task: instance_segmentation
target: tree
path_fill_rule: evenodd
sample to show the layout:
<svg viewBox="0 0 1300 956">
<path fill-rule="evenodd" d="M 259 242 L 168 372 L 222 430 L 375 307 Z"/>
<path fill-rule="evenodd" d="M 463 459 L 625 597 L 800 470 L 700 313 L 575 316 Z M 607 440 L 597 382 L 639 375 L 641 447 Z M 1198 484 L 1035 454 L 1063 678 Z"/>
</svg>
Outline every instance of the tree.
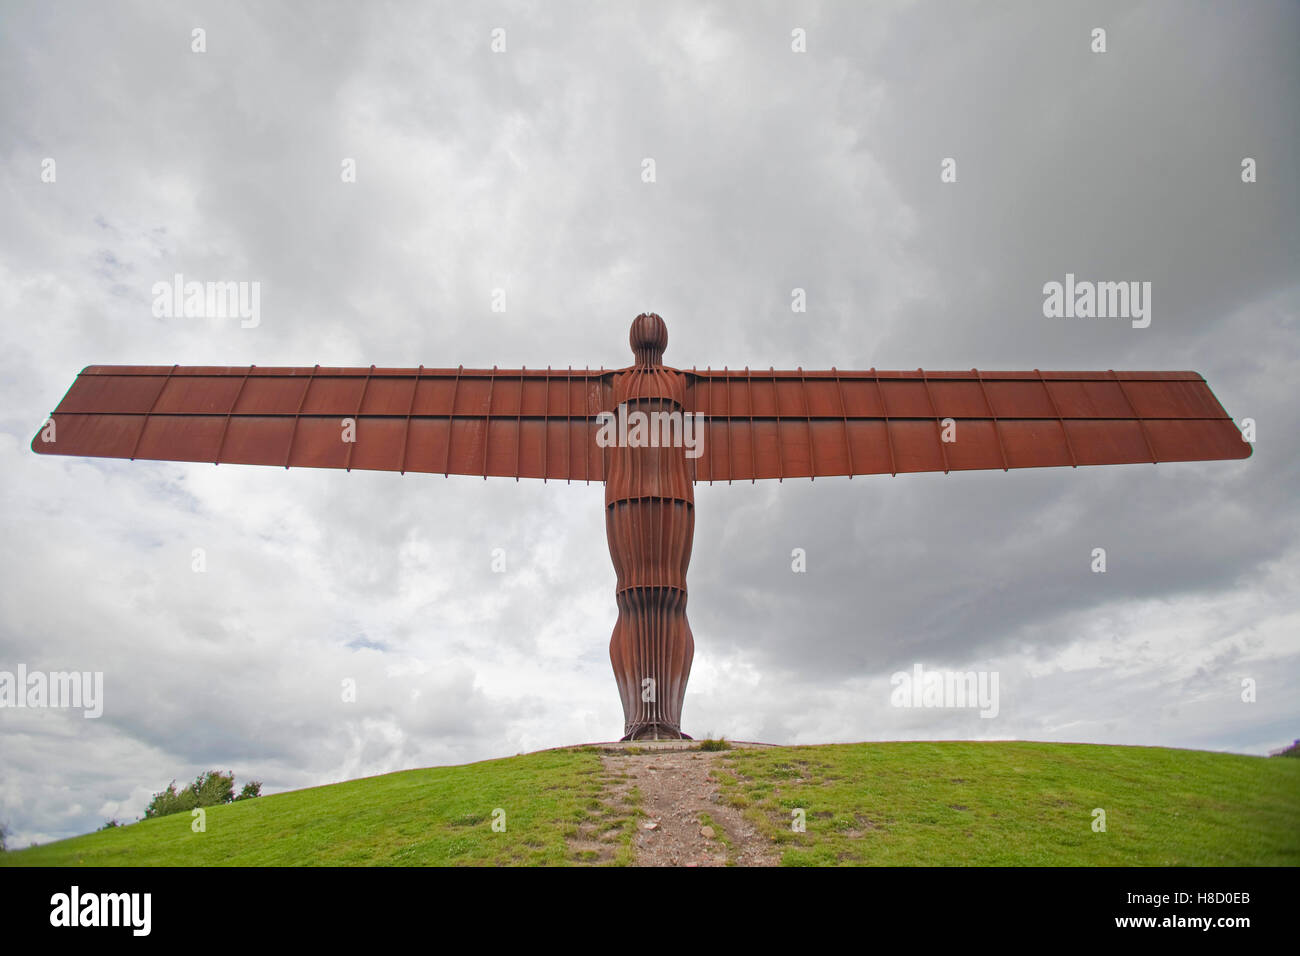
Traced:
<svg viewBox="0 0 1300 956">
<path fill-rule="evenodd" d="M 5 843 L 6 839 L 9 834 L 8 827 L 4 824 L 0 824 L 0 852 L 5 852 L 6 848 Z"/>
<path fill-rule="evenodd" d="M 260 781 L 252 781 L 244 785 L 239 796 L 233 798 L 237 801 L 259 797 L 261 794 L 260 790 L 262 785 Z"/>
<path fill-rule="evenodd" d="M 197 806 L 209 806 L 233 802 L 234 797 L 234 773 L 222 774 L 217 771 L 209 771 L 196 778 L 191 787 L 196 796 Z"/>
<path fill-rule="evenodd" d="M 185 811 L 197 807 L 197 797 L 188 787 L 178 793 L 174 779 L 165 790 L 154 794 L 144 813 L 146 819 L 164 816 Z"/>
<path fill-rule="evenodd" d="M 145 818 L 149 819 L 187 811 L 197 808 L 231 803 L 237 800 L 254 798 L 260 795 L 261 782 L 255 781 L 245 784 L 239 796 L 234 795 L 235 778 L 233 772 L 208 771 L 196 777 L 193 783 L 178 791 L 174 779 L 165 790 L 155 793 L 145 810 Z"/>
</svg>

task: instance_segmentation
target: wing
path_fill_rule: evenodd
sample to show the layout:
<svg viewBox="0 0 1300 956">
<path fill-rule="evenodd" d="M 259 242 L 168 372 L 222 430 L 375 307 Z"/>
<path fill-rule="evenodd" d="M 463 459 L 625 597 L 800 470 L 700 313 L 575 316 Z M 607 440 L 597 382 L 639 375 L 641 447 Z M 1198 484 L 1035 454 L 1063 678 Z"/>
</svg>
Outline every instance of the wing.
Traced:
<svg viewBox="0 0 1300 956">
<path fill-rule="evenodd" d="M 706 415 L 703 448 L 693 467 L 696 481 L 1039 467 L 1247 458 L 1252 450 L 1198 372 L 885 371 L 747 370 L 687 371 L 687 410 Z"/>
<path fill-rule="evenodd" d="M 309 467 L 603 481 L 604 459 L 595 442 L 596 414 L 613 407 L 612 372 L 591 370 L 331 368 L 93 366 L 83 369 L 53 414 L 53 442 L 44 427 L 31 444 L 38 454 Z"/>
</svg>

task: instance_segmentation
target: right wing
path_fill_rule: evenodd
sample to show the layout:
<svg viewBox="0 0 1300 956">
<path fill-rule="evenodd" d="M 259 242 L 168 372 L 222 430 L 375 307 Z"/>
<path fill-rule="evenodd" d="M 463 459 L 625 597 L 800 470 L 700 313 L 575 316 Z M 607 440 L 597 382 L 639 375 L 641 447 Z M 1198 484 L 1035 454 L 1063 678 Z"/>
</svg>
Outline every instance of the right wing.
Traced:
<svg viewBox="0 0 1300 956">
<path fill-rule="evenodd" d="M 694 460 L 692 478 L 701 481 L 993 469 L 1247 458 L 1252 450 L 1200 375 L 1194 372 L 1006 371 L 748 370 L 687 370 L 686 410 L 706 415 L 701 456 Z"/>
</svg>

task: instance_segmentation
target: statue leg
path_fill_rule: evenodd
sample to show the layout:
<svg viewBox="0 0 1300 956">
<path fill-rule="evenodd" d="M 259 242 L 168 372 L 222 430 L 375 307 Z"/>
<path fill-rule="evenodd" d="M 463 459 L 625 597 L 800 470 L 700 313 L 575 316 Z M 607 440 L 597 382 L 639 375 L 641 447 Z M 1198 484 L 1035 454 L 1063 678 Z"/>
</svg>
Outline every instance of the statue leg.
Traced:
<svg viewBox="0 0 1300 956">
<path fill-rule="evenodd" d="M 681 713 L 695 645 L 686 615 L 685 573 L 693 537 L 693 502 L 679 499 L 647 498 L 613 501 L 607 509 L 607 535 L 619 582 L 617 594 L 618 616 L 610 643 L 610 656 L 625 713 L 624 739 L 691 739 L 681 732 Z"/>
</svg>

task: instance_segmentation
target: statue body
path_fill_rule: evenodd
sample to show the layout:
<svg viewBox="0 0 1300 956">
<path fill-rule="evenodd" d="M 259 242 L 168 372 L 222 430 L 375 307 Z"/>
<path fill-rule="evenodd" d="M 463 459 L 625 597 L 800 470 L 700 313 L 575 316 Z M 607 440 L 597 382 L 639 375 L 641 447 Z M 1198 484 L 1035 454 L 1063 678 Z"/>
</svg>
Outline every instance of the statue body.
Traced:
<svg viewBox="0 0 1300 956">
<path fill-rule="evenodd" d="M 693 638 L 686 616 L 687 592 L 686 576 L 693 542 L 694 516 L 693 484 L 688 473 L 686 449 L 681 442 L 650 444 L 634 433 L 631 440 L 609 447 L 605 499 L 608 546 L 617 576 L 616 596 L 618 616 L 610 643 L 610 656 L 625 713 L 624 740 L 682 738 L 681 710 L 694 652 Z M 685 412 L 685 375 L 661 364 L 667 336 L 663 321 L 656 315 L 643 315 L 632 325 L 631 342 L 638 364 L 614 377 L 615 399 L 628 417 L 640 411 L 652 419 L 665 414 L 680 422 Z"/>
</svg>

